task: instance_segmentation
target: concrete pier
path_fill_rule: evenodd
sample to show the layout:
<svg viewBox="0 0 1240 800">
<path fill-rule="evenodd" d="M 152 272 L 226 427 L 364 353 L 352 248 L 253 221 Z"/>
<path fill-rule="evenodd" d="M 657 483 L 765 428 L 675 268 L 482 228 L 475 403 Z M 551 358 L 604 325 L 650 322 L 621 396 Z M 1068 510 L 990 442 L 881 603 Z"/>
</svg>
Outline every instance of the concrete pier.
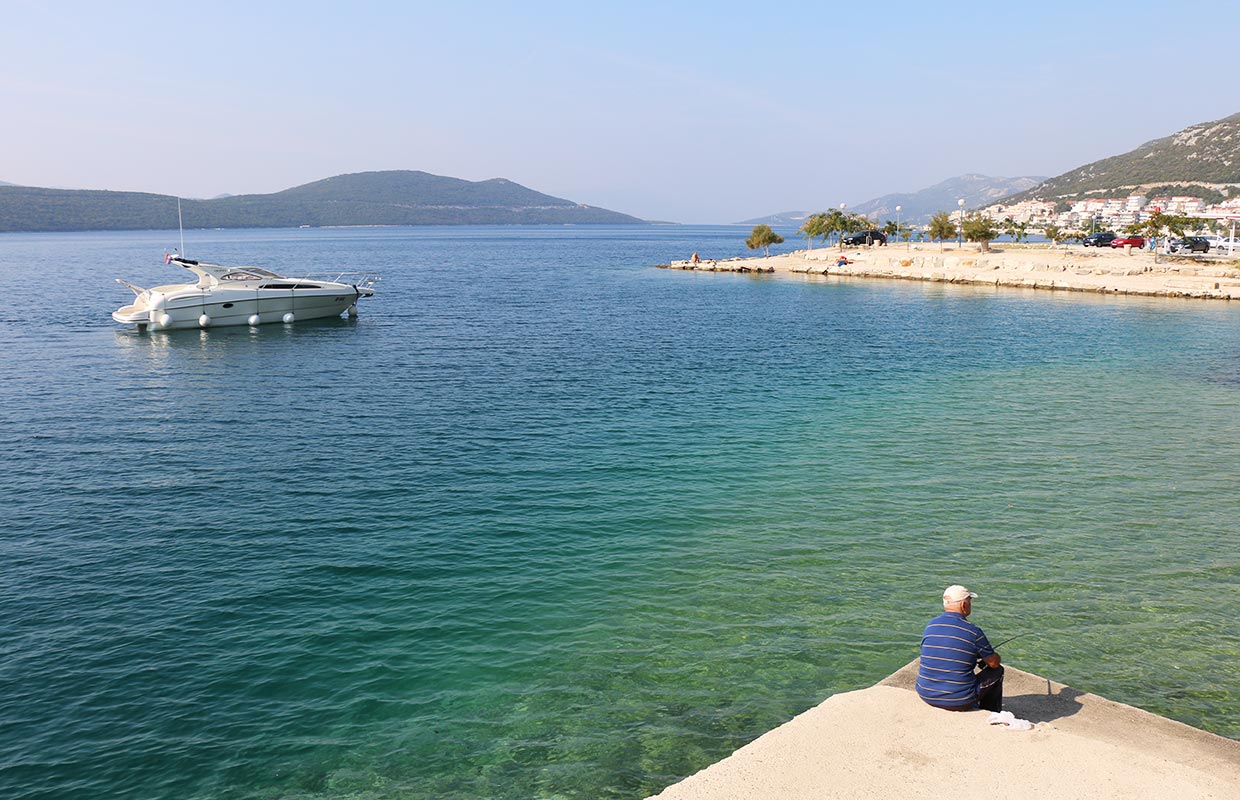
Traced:
<svg viewBox="0 0 1240 800">
<path fill-rule="evenodd" d="M 1040 800 L 1166 798 L 1184 800 L 1240 798 L 1240 743 L 1007 666 L 1004 709 L 1035 724 L 1033 730 L 1017 731 L 987 724 L 988 711 L 952 712 L 928 707 L 913 690 L 917 666 L 916 660 L 870 689 L 838 694 L 748 744 L 725 759 L 657 794 L 658 800 L 820 800 L 824 798 L 865 798 L 1028 797 Z"/>
</svg>

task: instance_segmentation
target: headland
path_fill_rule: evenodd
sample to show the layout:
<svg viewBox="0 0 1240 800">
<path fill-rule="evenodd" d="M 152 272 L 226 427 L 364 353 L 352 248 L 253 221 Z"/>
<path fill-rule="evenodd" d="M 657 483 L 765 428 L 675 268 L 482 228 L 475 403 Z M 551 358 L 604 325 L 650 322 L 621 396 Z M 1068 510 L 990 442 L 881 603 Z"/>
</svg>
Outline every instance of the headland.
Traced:
<svg viewBox="0 0 1240 800">
<path fill-rule="evenodd" d="M 992 244 L 988 253 L 973 245 L 900 244 L 862 248 L 820 248 L 767 257 L 672 262 L 659 267 L 701 271 L 788 273 L 845 278 L 882 278 L 1110 294 L 1207 299 L 1240 300 L 1240 262 L 1101 248 L 1052 246 L 1041 244 Z M 838 263 L 843 256 L 848 263 Z"/>
</svg>

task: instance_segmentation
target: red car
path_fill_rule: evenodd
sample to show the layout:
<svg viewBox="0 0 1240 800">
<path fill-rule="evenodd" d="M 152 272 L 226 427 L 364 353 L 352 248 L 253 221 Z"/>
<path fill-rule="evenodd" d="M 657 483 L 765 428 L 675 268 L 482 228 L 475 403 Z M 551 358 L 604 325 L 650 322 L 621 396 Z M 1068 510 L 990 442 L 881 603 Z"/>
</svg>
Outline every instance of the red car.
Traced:
<svg viewBox="0 0 1240 800">
<path fill-rule="evenodd" d="M 1114 239 L 1111 243 L 1111 248 L 1121 248 L 1128 245 L 1138 249 L 1144 248 L 1146 239 L 1142 236 L 1128 236 Z"/>
</svg>

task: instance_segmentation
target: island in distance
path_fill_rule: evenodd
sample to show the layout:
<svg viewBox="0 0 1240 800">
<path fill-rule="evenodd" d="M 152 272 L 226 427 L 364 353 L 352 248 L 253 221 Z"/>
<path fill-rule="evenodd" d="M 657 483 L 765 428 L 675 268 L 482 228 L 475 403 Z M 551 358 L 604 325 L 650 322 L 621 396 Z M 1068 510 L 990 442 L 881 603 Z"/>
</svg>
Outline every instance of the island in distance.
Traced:
<svg viewBox="0 0 1240 800">
<path fill-rule="evenodd" d="M 343 174 L 274 193 L 227 196 L 206 200 L 181 200 L 182 212 L 187 228 L 237 228 L 321 226 L 511 224 L 643 224 L 643 219 L 547 195 L 502 178 L 474 182 L 417 171 L 400 170 Z M 53 189 L 0 184 L 0 232 L 32 232 L 165 229 L 177 227 L 177 197 L 137 192 Z"/>
</svg>

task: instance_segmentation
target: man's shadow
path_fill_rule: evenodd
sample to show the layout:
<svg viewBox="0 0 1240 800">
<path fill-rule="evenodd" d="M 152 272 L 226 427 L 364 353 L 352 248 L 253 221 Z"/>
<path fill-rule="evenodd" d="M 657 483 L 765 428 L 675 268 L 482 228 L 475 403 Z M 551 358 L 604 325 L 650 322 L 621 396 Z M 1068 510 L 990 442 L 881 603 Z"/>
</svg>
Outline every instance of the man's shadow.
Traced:
<svg viewBox="0 0 1240 800">
<path fill-rule="evenodd" d="M 1056 693 L 1048 680 L 1045 693 L 1030 693 L 1003 697 L 1003 710 L 1011 711 L 1017 718 L 1036 723 L 1048 722 L 1077 714 L 1084 707 L 1077 699 L 1086 693 L 1069 687 L 1062 687 Z"/>
</svg>

